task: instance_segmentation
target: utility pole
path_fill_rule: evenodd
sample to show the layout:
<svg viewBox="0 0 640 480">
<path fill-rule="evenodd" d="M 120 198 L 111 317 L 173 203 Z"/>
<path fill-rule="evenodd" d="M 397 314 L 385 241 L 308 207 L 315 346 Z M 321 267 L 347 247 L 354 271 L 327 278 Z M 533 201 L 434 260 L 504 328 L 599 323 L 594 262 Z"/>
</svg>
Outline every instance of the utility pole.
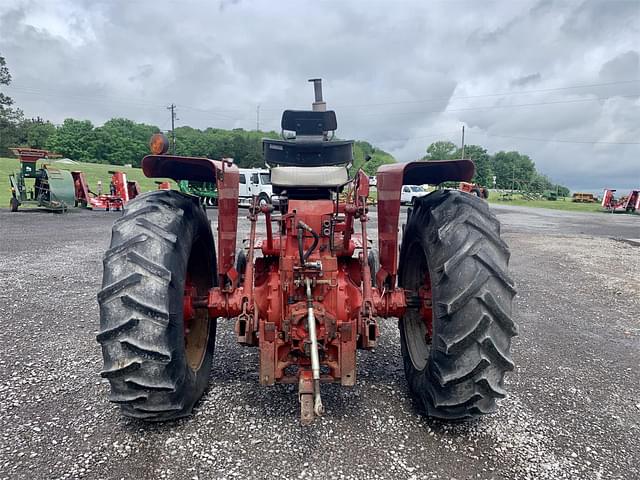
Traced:
<svg viewBox="0 0 640 480">
<path fill-rule="evenodd" d="M 260 104 L 258 104 L 256 110 L 256 131 L 260 131 Z"/>
<path fill-rule="evenodd" d="M 171 111 L 171 125 L 172 147 L 172 154 L 175 155 L 176 153 L 176 146 L 175 125 L 176 115 L 175 108 L 176 110 L 176 105 L 172 103 L 171 105 L 166 108 Z"/>
<path fill-rule="evenodd" d="M 462 138 L 461 149 L 462 153 L 461 158 L 464 159 L 465 149 L 465 127 L 463 124 L 462 129 Z"/>
</svg>

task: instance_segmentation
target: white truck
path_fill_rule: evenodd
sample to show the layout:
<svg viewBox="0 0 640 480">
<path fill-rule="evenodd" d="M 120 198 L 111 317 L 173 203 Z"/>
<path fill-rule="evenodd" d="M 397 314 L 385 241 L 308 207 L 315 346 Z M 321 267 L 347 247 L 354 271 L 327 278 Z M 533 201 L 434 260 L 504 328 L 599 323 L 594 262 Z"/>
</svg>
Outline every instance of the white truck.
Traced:
<svg viewBox="0 0 640 480">
<path fill-rule="evenodd" d="M 252 169 L 239 169 L 239 205 L 250 206 L 253 196 L 257 196 L 260 205 L 265 205 L 271 203 L 271 198 L 273 194 L 271 182 L 271 178 L 269 170 L 265 169 Z"/>
<path fill-rule="evenodd" d="M 422 186 L 412 185 L 403 185 L 401 192 L 401 204 L 413 204 L 417 198 L 423 197 L 429 193 Z"/>
</svg>

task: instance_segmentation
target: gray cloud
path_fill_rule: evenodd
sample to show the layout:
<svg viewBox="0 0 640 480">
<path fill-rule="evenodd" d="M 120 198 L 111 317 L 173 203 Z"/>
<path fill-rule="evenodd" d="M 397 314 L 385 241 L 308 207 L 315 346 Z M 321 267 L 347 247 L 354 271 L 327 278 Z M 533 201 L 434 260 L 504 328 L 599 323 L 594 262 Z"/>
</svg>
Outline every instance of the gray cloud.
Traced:
<svg viewBox="0 0 640 480">
<path fill-rule="evenodd" d="M 379 1 L 292 1 L 226 0 L 221 2 L 175 1 L 0 0 L 0 53 L 6 57 L 15 82 L 7 91 L 27 115 L 40 115 L 59 123 L 66 117 L 87 118 L 99 124 L 116 115 L 167 127 L 170 120 L 165 105 L 177 103 L 180 122 L 198 127 L 255 128 L 256 108 L 260 103 L 261 128 L 278 128 L 281 109 L 308 107 L 312 96 L 306 79 L 317 76 L 325 78 L 325 95 L 329 106 L 337 109 L 341 137 L 364 138 L 392 152 L 401 162 L 421 157 L 429 143 L 443 138 L 458 142 L 461 124 L 467 124 L 467 141 L 483 145 L 491 151 L 516 150 L 529 154 L 543 172 L 578 189 L 596 189 L 607 185 L 625 189 L 640 184 L 637 169 L 640 146 L 613 144 L 639 142 L 640 82 L 612 83 L 640 79 L 637 40 L 640 36 L 640 9 L 636 1 L 614 1 L 430 2 L 408 0 L 391 4 Z"/>
<path fill-rule="evenodd" d="M 541 79 L 540 73 L 533 74 L 522 76 L 515 79 L 510 82 L 510 85 L 516 87 L 521 87 L 538 83 Z"/>
<path fill-rule="evenodd" d="M 640 78 L 640 56 L 637 51 L 628 51 L 615 57 L 603 64 L 598 75 L 604 80 L 611 81 L 622 78 Z"/>
</svg>

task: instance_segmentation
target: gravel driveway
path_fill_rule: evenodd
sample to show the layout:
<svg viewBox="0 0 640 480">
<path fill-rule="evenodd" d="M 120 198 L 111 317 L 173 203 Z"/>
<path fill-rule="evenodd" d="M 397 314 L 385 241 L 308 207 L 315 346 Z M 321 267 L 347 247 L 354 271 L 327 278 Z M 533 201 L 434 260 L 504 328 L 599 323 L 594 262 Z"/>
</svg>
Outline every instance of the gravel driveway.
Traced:
<svg viewBox="0 0 640 480">
<path fill-rule="evenodd" d="M 107 402 L 108 383 L 99 377 L 102 361 L 96 338 L 98 319 L 96 296 L 101 280 L 101 257 L 108 244 L 115 213 L 76 211 L 66 215 L 0 210 L 0 434 L 0 479 L 50 479 L 67 478 L 107 479 L 306 478 L 483 479 L 640 478 L 640 247 L 613 238 L 640 238 L 640 216 L 588 214 L 497 207 L 505 238 L 512 250 L 512 271 L 519 291 L 515 313 L 521 331 L 514 344 L 515 371 L 507 377 L 508 398 L 502 401 L 497 414 L 469 424 L 446 425 L 419 417 L 408 396 L 400 356 L 398 331 L 395 320 L 382 321 L 380 347 L 374 352 L 358 353 L 358 386 L 349 389 L 331 385 L 323 386 L 326 415 L 307 428 L 298 425 L 299 405 L 292 386 L 261 387 L 258 383 L 256 351 L 236 345 L 231 323 L 221 322 L 210 389 L 192 417 L 168 424 L 148 425 L 123 418 L 116 407 Z"/>
</svg>

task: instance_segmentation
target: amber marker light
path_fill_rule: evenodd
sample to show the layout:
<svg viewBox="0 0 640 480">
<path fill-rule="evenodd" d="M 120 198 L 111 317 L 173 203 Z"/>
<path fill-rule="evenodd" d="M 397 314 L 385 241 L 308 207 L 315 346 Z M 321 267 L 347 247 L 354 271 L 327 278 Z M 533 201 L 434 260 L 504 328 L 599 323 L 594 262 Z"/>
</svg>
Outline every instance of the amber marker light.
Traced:
<svg viewBox="0 0 640 480">
<path fill-rule="evenodd" d="M 167 138 L 164 134 L 160 133 L 155 133 L 151 138 L 149 144 L 151 153 L 154 155 L 160 155 L 165 154 L 168 150 L 169 146 L 169 142 Z"/>
</svg>

